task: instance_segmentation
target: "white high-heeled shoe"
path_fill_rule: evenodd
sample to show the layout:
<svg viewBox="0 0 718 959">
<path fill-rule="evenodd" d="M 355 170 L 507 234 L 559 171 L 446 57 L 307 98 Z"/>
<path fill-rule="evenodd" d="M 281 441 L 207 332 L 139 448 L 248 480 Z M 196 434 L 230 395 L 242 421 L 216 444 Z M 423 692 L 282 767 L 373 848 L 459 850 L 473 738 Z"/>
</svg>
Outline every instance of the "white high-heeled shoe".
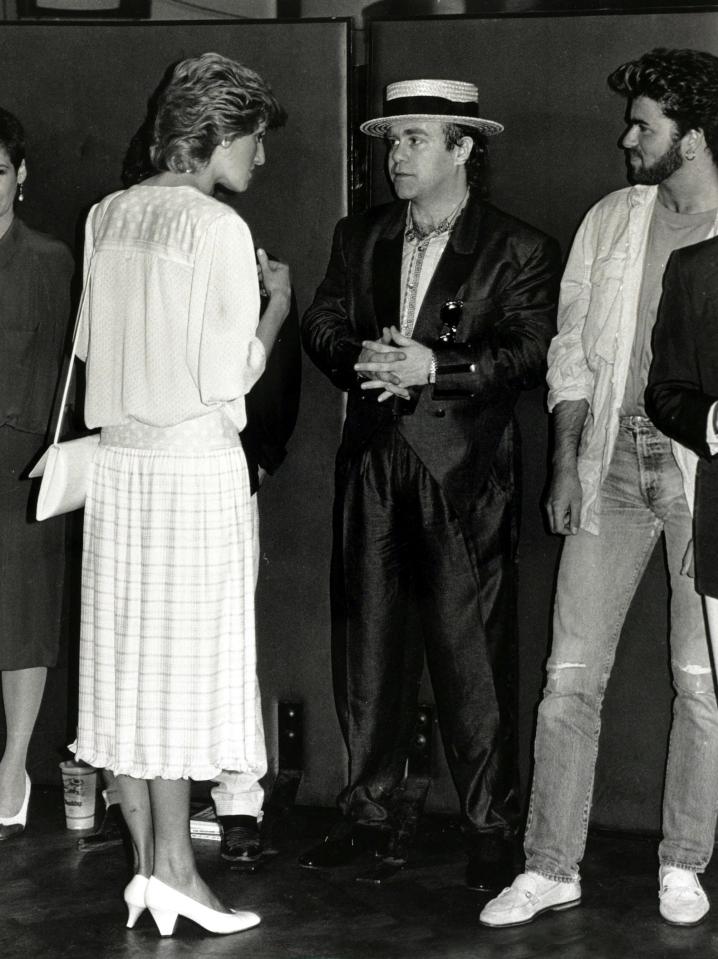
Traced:
<svg viewBox="0 0 718 959">
<path fill-rule="evenodd" d="M 209 932 L 220 934 L 232 934 L 254 927 L 260 923 L 260 917 L 254 913 L 246 911 L 236 911 L 226 913 L 214 910 L 181 893 L 152 876 L 149 880 L 145 894 L 145 902 L 162 936 L 172 936 L 178 916 L 182 916 L 191 920 Z"/>
<path fill-rule="evenodd" d="M 137 873 L 125 888 L 124 893 L 124 900 L 128 909 L 128 919 L 126 925 L 129 929 L 134 928 L 137 921 L 146 908 L 145 896 L 148 883 L 148 878 Z"/>
<path fill-rule="evenodd" d="M 19 811 L 15 816 L 9 817 L 0 817 L 0 841 L 8 839 L 23 832 L 25 828 L 27 820 L 27 814 L 31 790 L 31 782 L 27 773 L 25 773 L 25 793 L 23 801 Z"/>
</svg>

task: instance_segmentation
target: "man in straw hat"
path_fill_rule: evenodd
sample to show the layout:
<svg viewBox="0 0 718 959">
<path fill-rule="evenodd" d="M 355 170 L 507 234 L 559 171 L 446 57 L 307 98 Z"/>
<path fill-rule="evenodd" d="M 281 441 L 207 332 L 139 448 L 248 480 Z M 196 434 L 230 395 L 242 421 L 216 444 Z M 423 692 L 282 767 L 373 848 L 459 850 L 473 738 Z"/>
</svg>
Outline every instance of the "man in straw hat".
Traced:
<svg viewBox="0 0 718 959">
<path fill-rule="evenodd" d="M 327 272 L 303 321 L 303 343 L 313 361 L 347 397 L 346 421 L 337 460 L 332 590 L 334 687 L 338 713 L 349 756 L 349 783 L 338 800 L 346 823 L 299 860 L 310 868 L 344 863 L 361 849 L 365 827 L 390 827 L 404 776 L 425 649 L 448 763 L 456 785 L 470 853 L 469 883 L 476 888 L 496 888 L 511 872 L 517 815 L 515 721 L 515 579 L 516 513 L 514 475 L 516 440 L 513 413 L 520 391 L 538 385 L 554 327 L 559 264 L 557 243 L 480 199 L 484 138 L 502 132 L 502 125 L 479 117 L 477 86 L 468 82 L 412 79 L 387 86 L 384 116 L 363 123 L 361 130 L 388 143 L 388 172 L 398 199 L 338 223 Z"/>
<path fill-rule="evenodd" d="M 662 531 L 671 593 L 671 663 L 675 697 L 663 796 L 663 838 L 659 848 L 659 911 L 664 920 L 674 925 L 695 925 L 706 917 L 710 905 L 698 879 L 711 857 L 715 840 L 718 781 L 718 710 L 700 597 L 686 571 L 685 557 L 692 538 L 693 454 L 667 440 L 647 418 L 644 397 L 651 356 L 651 333 L 657 314 L 664 268 L 672 251 L 701 241 L 718 230 L 718 57 L 697 51 L 657 49 L 617 68 L 608 78 L 609 87 L 628 101 L 627 128 L 621 140 L 632 186 L 607 195 L 588 212 L 576 235 L 563 278 L 556 336 L 549 354 L 549 400 L 555 427 L 554 469 L 547 505 L 551 529 L 566 537 L 558 574 L 552 649 L 537 724 L 533 786 L 525 840 L 526 870 L 480 913 L 481 923 L 494 927 L 523 924 L 548 911 L 576 906 L 582 901 L 579 868 L 585 848 L 604 694 L 627 610 Z"/>
</svg>

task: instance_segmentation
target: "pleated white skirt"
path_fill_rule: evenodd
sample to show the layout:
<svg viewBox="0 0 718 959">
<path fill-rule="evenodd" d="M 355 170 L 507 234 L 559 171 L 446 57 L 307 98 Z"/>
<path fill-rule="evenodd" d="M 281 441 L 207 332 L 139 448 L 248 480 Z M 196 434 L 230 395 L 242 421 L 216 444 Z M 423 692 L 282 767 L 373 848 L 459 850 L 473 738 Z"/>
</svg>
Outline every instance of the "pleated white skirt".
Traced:
<svg viewBox="0 0 718 959">
<path fill-rule="evenodd" d="M 255 654 L 253 519 L 246 465 L 236 430 L 215 414 L 165 431 L 139 426 L 104 430 L 92 470 L 84 520 L 82 602 L 77 757 L 92 765 L 139 778 L 179 778 L 210 779 L 223 770 L 249 771 L 257 766 Z"/>
</svg>

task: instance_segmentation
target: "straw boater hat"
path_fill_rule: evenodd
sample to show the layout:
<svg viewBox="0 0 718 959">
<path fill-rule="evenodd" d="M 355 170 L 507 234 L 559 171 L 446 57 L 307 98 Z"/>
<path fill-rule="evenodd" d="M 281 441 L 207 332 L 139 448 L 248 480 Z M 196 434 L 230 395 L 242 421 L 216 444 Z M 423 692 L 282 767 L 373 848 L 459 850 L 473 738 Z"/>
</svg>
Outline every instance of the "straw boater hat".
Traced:
<svg viewBox="0 0 718 959">
<path fill-rule="evenodd" d="M 504 128 L 502 124 L 478 117 L 478 89 L 473 83 L 448 80 L 417 79 L 390 83 L 385 90 L 384 116 L 366 121 L 360 125 L 360 130 L 369 136 L 384 137 L 392 123 L 412 117 L 419 119 L 451 122 L 474 128 L 486 136 L 500 134 Z"/>
</svg>

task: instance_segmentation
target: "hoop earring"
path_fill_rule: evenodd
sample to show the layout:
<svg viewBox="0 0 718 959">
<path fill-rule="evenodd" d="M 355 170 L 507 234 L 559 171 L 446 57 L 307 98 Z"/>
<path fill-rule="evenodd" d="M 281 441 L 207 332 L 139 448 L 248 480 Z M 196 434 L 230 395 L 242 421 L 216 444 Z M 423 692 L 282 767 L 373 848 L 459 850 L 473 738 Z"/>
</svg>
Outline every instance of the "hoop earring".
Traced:
<svg viewBox="0 0 718 959">
<path fill-rule="evenodd" d="M 23 183 L 19 183 L 18 186 L 18 201 L 23 203 L 24 199 L 24 194 Z"/>
</svg>

